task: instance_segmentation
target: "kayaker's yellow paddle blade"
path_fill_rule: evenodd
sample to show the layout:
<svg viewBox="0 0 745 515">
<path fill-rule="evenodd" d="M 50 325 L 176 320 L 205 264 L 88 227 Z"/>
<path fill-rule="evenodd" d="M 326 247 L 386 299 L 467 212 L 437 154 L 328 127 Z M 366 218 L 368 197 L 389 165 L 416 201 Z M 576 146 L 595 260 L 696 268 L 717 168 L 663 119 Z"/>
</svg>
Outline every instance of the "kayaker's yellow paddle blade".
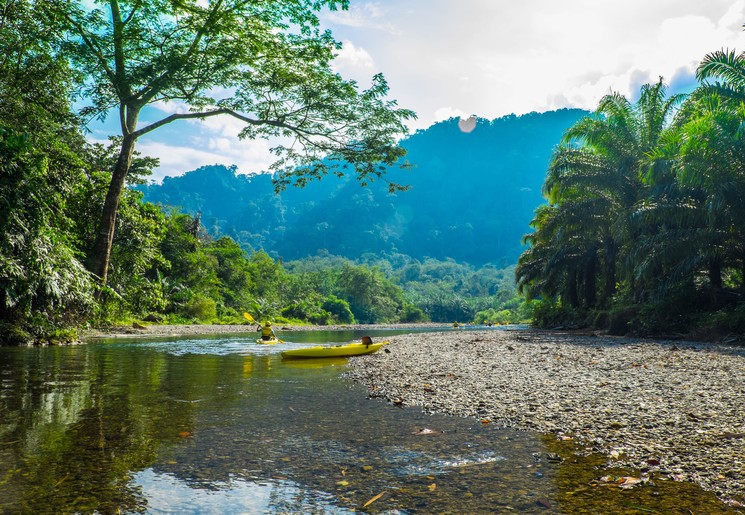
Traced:
<svg viewBox="0 0 745 515">
<path fill-rule="evenodd" d="M 252 323 L 256 323 L 255 319 L 247 312 L 244 312 L 243 315 L 248 321 Z"/>
</svg>

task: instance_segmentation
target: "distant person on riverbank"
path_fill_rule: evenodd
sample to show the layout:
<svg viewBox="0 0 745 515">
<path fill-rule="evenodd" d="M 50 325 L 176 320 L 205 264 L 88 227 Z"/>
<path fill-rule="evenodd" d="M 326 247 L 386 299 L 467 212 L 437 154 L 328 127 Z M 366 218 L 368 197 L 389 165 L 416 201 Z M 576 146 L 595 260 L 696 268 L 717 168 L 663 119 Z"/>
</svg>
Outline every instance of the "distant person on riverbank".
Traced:
<svg viewBox="0 0 745 515">
<path fill-rule="evenodd" d="M 267 321 L 263 327 L 260 327 L 261 333 L 261 339 L 266 341 L 276 339 L 276 336 L 271 326 L 271 322 Z"/>
</svg>

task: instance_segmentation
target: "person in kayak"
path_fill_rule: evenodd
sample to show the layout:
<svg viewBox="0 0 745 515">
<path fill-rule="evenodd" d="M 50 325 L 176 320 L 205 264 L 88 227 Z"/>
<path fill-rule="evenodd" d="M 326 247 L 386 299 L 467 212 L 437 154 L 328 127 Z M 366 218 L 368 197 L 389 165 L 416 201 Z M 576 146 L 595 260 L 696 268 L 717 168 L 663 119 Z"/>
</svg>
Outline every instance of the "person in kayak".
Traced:
<svg viewBox="0 0 745 515">
<path fill-rule="evenodd" d="M 260 328 L 261 332 L 261 339 L 266 341 L 276 339 L 276 336 L 271 326 L 271 322 L 267 321 L 264 326 Z"/>
</svg>

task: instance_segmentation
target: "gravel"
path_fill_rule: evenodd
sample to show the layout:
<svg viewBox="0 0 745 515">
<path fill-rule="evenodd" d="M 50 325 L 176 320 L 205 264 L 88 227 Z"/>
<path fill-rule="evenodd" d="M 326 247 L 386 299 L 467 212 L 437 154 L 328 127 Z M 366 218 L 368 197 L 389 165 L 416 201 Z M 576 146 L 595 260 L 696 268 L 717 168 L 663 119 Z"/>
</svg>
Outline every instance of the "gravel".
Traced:
<svg viewBox="0 0 745 515">
<path fill-rule="evenodd" d="M 352 361 L 347 376 L 366 385 L 371 395 L 399 405 L 421 406 L 426 411 L 487 420 L 505 427 L 553 433 L 560 439 L 574 439 L 586 452 L 600 452 L 609 456 L 609 465 L 635 468 L 675 480 L 696 482 L 733 506 L 744 506 L 745 491 L 745 348 L 705 343 L 657 341 L 534 331 L 455 331 L 444 333 L 425 333 L 392 337 L 386 351 Z"/>
<path fill-rule="evenodd" d="M 237 324 L 233 325 L 201 324 L 168 325 L 152 324 L 142 325 L 135 323 L 131 325 L 92 329 L 85 332 L 80 336 L 84 339 L 111 338 L 153 337 L 167 336 L 182 337 L 208 335 L 256 333 L 256 324 Z M 452 327 L 448 325 L 431 323 L 418 323 L 416 324 L 355 325 L 328 325 L 324 326 L 308 325 L 291 325 L 275 324 L 274 328 L 279 332 L 285 333 L 295 331 L 334 330 L 399 329 L 407 330 L 414 329 L 442 329 Z"/>
</svg>

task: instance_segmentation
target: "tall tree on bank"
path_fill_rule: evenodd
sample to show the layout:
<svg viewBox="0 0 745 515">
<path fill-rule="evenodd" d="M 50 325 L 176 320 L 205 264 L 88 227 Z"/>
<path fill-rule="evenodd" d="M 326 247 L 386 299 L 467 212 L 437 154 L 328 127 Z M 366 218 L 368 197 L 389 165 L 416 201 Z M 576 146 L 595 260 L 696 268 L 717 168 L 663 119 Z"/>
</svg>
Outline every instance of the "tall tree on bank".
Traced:
<svg viewBox="0 0 745 515">
<path fill-rule="evenodd" d="M 631 220 L 637 204 L 647 193 L 643 178 L 650 166 L 650 155 L 665 135 L 683 97 L 679 95 L 668 96 L 664 82 L 642 86 L 639 100 L 635 103 L 616 93 L 603 97 L 595 114 L 579 121 L 566 132 L 562 144 L 554 151 L 544 186 L 544 194 L 553 209 L 540 211 L 533 222 L 536 232 L 525 241 L 533 246 L 520 257 L 516 273 L 521 290 L 536 296 L 538 288 L 551 286 L 543 293 L 553 296 L 558 293 L 566 305 L 593 307 L 597 304 L 605 305 L 614 293 L 619 277 L 634 282 L 634 272 L 618 262 L 628 258 L 639 236 Z M 596 295 L 596 285 L 601 285 L 600 296 Z M 635 295 L 642 290 L 631 285 Z M 550 282 L 544 278 L 556 278 Z"/>
<path fill-rule="evenodd" d="M 385 178 L 386 168 L 398 162 L 405 152 L 396 144 L 396 136 L 406 132 L 404 122 L 416 116 L 412 111 L 398 108 L 395 101 L 385 99 L 389 89 L 383 75 L 374 76 L 370 89 L 360 92 L 355 82 L 345 80 L 330 67 L 336 50 L 341 47 L 328 31 L 321 30 L 318 13 L 321 9 L 348 9 L 348 0 L 270 0 L 259 2 L 240 0 L 96 0 L 102 8 L 87 9 L 74 2 L 55 0 L 49 7 L 65 21 L 68 38 L 68 53 L 74 65 L 86 78 L 81 94 L 89 103 L 81 114 L 103 118 L 114 109 L 118 111 L 121 129 L 121 146 L 103 208 L 101 223 L 88 268 L 106 282 L 118 207 L 138 138 L 174 121 L 229 115 L 245 123 L 240 138 L 277 138 L 280 142 L 272 149 L 278 159 L 272 168 L 278 173 L 275 184 L 278 191 L 293 183 L 301 186 L 330 172 L 343 175 L 349 169 L 362 183 Z M 144 107 L 171 102 L 176 112 L 140 128 L 138 120 Z M 394 191 L 402 186 L 391 182 L 389 187 Z"/>
</svg>

